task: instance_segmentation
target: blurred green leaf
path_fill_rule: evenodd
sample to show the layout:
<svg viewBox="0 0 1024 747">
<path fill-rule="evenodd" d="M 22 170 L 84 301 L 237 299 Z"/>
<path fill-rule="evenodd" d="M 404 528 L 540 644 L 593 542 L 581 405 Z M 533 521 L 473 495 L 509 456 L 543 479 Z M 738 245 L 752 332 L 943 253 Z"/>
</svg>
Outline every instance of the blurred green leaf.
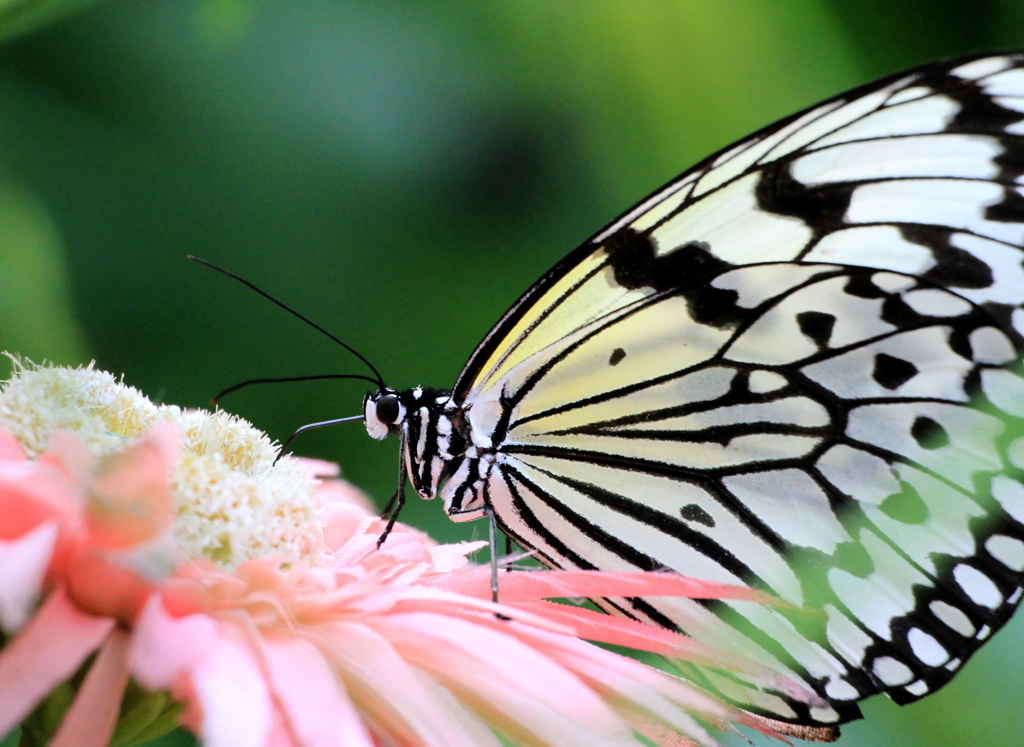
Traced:
<svg viewBox="0 0 1024 747">
<path fill-rule="evenodd" d="M 96 0 L 0 0 L 0 43 L 48 24 L 61 19 L 83 8 L 96 2 Z"/>
<path fill-rule="evenodd" d="M 82 363 L 86 355 L 84 336 L 75 319 L 60 237 L 49 212 L 28 189 L 9 181 L 0 181 L 0 313 L 0 345 L 3 349 L 35 360 L 69 364 Z"/>
</svg>

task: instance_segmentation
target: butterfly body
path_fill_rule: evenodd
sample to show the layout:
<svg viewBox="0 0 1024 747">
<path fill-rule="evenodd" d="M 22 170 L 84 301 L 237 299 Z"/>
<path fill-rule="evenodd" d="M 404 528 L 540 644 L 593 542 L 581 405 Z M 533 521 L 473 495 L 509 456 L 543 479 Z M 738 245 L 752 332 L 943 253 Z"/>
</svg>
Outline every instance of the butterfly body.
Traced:
<svg viewBox="0 0 1024 747">
<path fill-rule="evenodd" d="M 668 599 L 601 599 L 611 611 L 687 632 L 703 642 L 728 648 L 801 684 L 801 693 L 759 688 L 720 672 L 701 671 L 702 682 L 739 705 L 790 725 L 827 728 L 859 716 L 858 701 L 878 692 L 907 703 L 940 688 L 1010 615 L 1022 596 L 1024 562 L 1024 381 L 1019 371 L 1024 331 L 1024 54 L 1004 54 L 928 65 L 863 87 L 774 124 L 692 168 L 581 245 L 534 284 L 477 347 L 452 390 L 378 390 L 363 402 L 369 433 L 401 435 L 403 472 L 423 498 L 441 497 L 451 518 L 464 521 L 491 512 L 505 533 L 552 567 L 618 570 L 672 569 L 685 575 L 762 589 L 789 606 Z"/>
</svg>

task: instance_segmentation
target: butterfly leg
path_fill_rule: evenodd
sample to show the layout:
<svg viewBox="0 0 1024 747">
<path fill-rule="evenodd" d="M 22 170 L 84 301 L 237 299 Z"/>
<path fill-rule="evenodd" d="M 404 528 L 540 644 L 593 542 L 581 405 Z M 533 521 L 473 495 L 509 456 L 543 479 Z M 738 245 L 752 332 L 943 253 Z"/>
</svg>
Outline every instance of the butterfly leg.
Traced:
<svg viewBox="0 0 1024 747">
<path fill-rule="evenodd" d="M 489 533 L 490 566 L 491 572 L 491 584 L 492 602 L 497 604 L 499 600 L 498 593 L 498 569 L 499 561 L 497 545 L 497 533 L 496 520 L 492 509 L 488 505 L 485 510 L 488 521 Z M 500 620 L 510 620 L 511 618 L 500 613 L 495 613 L 495 617 Z M 506 535 L 506 544 L 508 544 L 508 538 Z"/>
<path fill-rule="evenodd" d="M 392 530 L 405 503 L 405 488 L 408 480 L 405 461 L 404 437 L 400 454 L 399 477 L 397 487 L 381 514 L 381 518 L 387 518 L 387 523 L 377 542 L 377 548 L 380 548 Z"/>
</svg>

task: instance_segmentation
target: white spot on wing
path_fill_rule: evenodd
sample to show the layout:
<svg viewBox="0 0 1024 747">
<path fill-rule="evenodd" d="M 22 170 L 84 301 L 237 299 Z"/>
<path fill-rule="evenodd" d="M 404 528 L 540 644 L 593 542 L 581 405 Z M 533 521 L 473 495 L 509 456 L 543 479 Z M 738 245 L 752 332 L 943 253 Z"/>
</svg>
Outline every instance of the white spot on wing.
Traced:
<svg viewBox="0 0 1024 747">
<path fill-rule="evenodd" d="M 892 657 L 885 656 L 877 658 L 874 662 L 872 669 L 875 676 L 884 684 L 888 686 L 897 686 L 906 684 L 912 680 L 914 676 L 912 671 L 903 663 Z"/>
<path fill-rule="evenodd" d="M 930 634 L 918 628 L 912 628 L 908 633 L 908 641 L 915 656 L 923 663 L 930 666 L 938 666 L 946 662 L 949 658 L 949 652 Z"/>
<path fill-rule="evenodd" d="M 874 285 L 880 289 L 890 293 L 894 293 L 902 291 L 916 284 L 915 278 L 906 275 L 887 272 L 881 272 L 872 275 L 871 280 Z M 892 227 L 878 227 L 893 230 L 897 230 Z"/>
<path fill-rule="evenodd" d="M 981 571 L 972 566 L 961 563 L 954 568 L 953 574 L 954 578 L 963 591 L 978 605 L 994 609 L 998 607 L 1003 601 L 1003 597 L 994 582 Z"/>
<path fill-rule="evenodd" d="M 974 60 L 959 66 L 950 71 L 953 75 L 968 80 L 974 80 L 1006 70 L 1011 64 L 1010 58 L 1004 57 L 985 57 L 983 58 Z"/>
<path fill-rule="evenodd" d="M 823 723 L 831 723 L 839 721 L 840 715 L 833 708 L 814 706 L 809 709 L 810 716 L 817 721 Z"/>
<path fill-rule="evenodd" d="M 954 631 L 965 637 L 970 637 L 974 636 L 976 629 L 966 614 L 961 610 L 942 600 L 935 600 L 930 603 L 929 608 L 936 618 Z"/>
<path fill-rule="evenodd" d="M 912 695 L 920 697 L 928 693 L 930 689 L 928 683 L 923 680 L 918 680 L 905 686 L 905 690 Z"/>
<path fill-rule="evenodd" d="M 1016 358 L 1016 353 L 1011 343 L 1005 334 L 993 327 L 983 327 L 973 331 L 969 337 L 973 359 L 978 362 L 1000 365 L 1008 363 Z"/>
<path fill-rule="evenodd" d="M 1004 565 L 1015 571 L 1024 571 L 1024 543 L 1017 539 L 1003 535 L 994 535 L 985 542 L 985 549 Z"/>
<path fill-rule="evenodd" d="M 1024 99 L 1019 96 L 1010 96 L 1006 97 L 995 97 L 994 100 L 997 104 L 1009 110 L 1024 113 Z"/>
<path fill-rule="evenodd" d="M 1024 523 L 1024 487 L 1020 482 L 1005 475 L 998 475 L 992 479 L 992 494 L 1008 514 L 1020 523 Z"/>
<path fill-rule="evenodd" d="M 903 295 L 903 300 L 917 313 L 925 316 L 942 317 L 959 316 L 970 312 L 973 307 L 970 303 L 944 290 L 926 288 L 908 292 Z"/>
<path fill-rule="evenodd" d="M 1019 96 L 1024 95 L 1024 69 L 1015 68 L 988 76 L 980 83 L 984 92 L 992 96 Z"/>
<path fill-rule="evenodd" d="M 828 698 L 835 700 L 854 700 L 860 698 L 860 693 L 855 687 L 845 680 L 835 680 L 828 682 L 825 686 L 825 692 Z"/>
</svg>

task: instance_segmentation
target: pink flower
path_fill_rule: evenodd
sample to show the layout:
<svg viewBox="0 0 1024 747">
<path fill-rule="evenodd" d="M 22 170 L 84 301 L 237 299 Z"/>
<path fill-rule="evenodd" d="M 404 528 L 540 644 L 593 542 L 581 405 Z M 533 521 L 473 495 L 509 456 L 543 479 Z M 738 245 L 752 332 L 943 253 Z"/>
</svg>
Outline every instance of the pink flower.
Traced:
<svg viewBox="0 0 1024 747">
<path fill-rule="evenodd" d="M 159 540 L 168 532 L 172 518 L 168 479 L 177 448 L 177 435 L 171 425 L 159 425 L 138 445 L 92 469 L 92 459 L 82 442 L 68 433 L 56 433 L 52 450 L 31 462 L 9 434 L 0 430 L 0 608 L 0 625 L 11 638 L 0 654 L 0 733 L 5 734 L 20 723 L 55 687 L 70 677 L 95 650 L 101 650 L 52 744 L 105 744 L 115 725 L 127 677 L 127 630 L 156 588 L 157 580 L 145 575 L 154 555 L 164 553 Z"/>
<path fill-rule="evenodd" d="M 159 705 L 149 711 L 167 721 L 165 691 L 184 707 L 179 721 L 210 745 L 374 745 L 458 747 L 501 744 L 499 736 L 529 745 L 630 745 L 639 733 L 659 745 L 713 744 L 704 724 L 722 729 L 734 721 L 759 728 L 756 721 L 666 673 L 583 640 L 601 641 L 769 677 L 754 665 L 702 648 L 679 634 L 547 599 L 551 598 L 662 595 L 756 599 L 750 591 L 696 582 L 669 574 L 526 571 L 502 572 L 500 606 L 490 602 L 489 568 L 471 564 L 466 556 L 484 543 L 437 545 L 423 534 L 399 523 L 379 551 L 376 546 L 384 524 L 369 512 L 356 491 L 337 480 L 310 482 L 317 530 L 260 534 L 247 524 L 239 535 L 181 541 L 183 515 L 187 538 L 205 535 L 195 527 L 195 485 L 209 484 L 215 494 L 200 500 L 234 505 L 257 489 L 248 481 L 216 471 L 230 442 L 217 427 L 218 456 L 204 480 L 194 479 L 196 454 L 208 453 L 185 414 L 158 413 L 118 451 L 97 459 L 79 436 L 56 430 L 46 451 L 31 459 L 11 435 L 0 429 L 0 624 L 7 639 L 0 653 L 0 736 L 12 730 L 95 655 L 68 709 L 49 725 L 53 745 L 106 745 L 117 727 L 125 688 L 142 686 Z M 256 553 L 237 547 L 240 538 L 277 551 Z M 247 467 L 262 485 L 272 473 L 256 464 Z M 306 461 L 302 474 L 332 467 Z M 148 722 L 135 725 L 139 735 L 154 727 Z"/>
</svg>

